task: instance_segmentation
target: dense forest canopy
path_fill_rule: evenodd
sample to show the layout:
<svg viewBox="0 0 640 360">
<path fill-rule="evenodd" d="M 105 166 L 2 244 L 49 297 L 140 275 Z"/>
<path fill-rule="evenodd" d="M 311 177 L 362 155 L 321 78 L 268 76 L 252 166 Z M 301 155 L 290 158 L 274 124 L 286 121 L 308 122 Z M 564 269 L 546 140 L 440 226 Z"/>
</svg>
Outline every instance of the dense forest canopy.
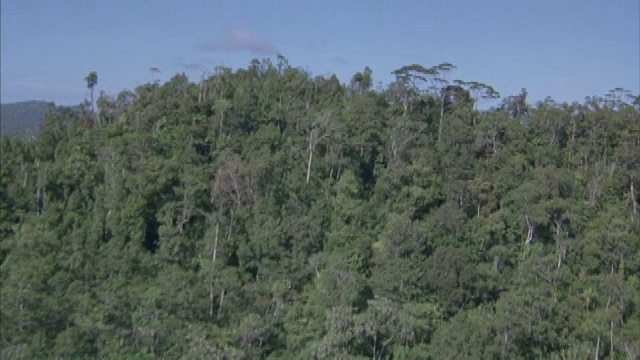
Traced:
<svg viewBox="0 0 640 360">
<path fill-rule="evenodd" d="M 79 110 L 51 108 L 38 134 L 32 139 L 2 138 L 0 245 L 2 358 L 26 358 L 407 359 L 534 359 L 637 358 L 640 354 L 640 98 L 621 89 L 578 103 L 558 103 L 549 98 L 530 105 L 525 88 L 488 111 L 482 104 L 499 98 L 497 90 L 478 81 L 455 80 L 455 65 L 446 63 L 430 67 L 413 64 L 394 70 L 396 80 L 382 89 L 373 89 L 373 71 L 367 67 L 344 85 L 335 77 L 314 76 L 281 58 L 252 61 L 246 69 L 219 67 L 195 83 L 180 73 L 164 84 L 155 81 L 112 96 L 103 93 Z M 93 94 L 97 76 L 86 79 Z"/>
</svg>

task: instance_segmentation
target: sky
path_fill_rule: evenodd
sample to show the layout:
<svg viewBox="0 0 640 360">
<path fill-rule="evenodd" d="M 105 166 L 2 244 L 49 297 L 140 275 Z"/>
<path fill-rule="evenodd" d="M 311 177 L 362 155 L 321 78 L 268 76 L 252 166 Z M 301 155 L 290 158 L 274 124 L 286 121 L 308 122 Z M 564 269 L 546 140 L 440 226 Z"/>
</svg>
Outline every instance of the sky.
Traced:
<svg viewBox="0 0 640 360">
<path fill-rule="evenodd" d="M 276 58 L 277 54 L 284 55 L 292 66 L 303 68 L 315 75 L 329 76 L 335 73 L 341 81 L 348 82 L 353 75 L 368 65 L 373 71 L 374 84 L 385 88 L 394 78 L 390 72 L 405 65 L 418 64 L 428 67 L 447 61 L 458 67 L 449 74 L 451 80 L 479 81 L 491 85 L 505 97 L 527 89 L 529 102 L 534 103 L 548 96 L 559 102 L 583 101 L 586 96 L 603 95 L 613 88 L 622 87 L 637 95 L 640 91 L 640 0 L 464 0 L 437 1 L 343 0 L 216 1 L 168 0 L 2 0 L 0 4 L 1 78 L 0 101 L 4 103 L 29 100 L 53 101 L 59 105 L 74 105 L 90 97 L 84 78 L 91 70 L 98 73 L 97 90 L 112 95 L 157 79 L 163 82 L 182 71 L 194 82 L 217 66 L 245 69 L 253 58 Z M 160 72 L 152 75 L 151 67 L 159 68 Z"/>
</svg>

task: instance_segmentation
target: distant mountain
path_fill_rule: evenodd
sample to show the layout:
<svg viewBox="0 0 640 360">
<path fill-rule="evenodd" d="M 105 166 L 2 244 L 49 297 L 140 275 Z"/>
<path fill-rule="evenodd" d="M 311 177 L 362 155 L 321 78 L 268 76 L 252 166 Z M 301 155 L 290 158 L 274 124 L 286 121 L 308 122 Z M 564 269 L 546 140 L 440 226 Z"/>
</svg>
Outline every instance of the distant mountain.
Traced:
<svg viewBox="0 0 640 360">
<path fill-rule="evenodd" d="M 43 101 L 26 101 L 16 103 L 0 104 L 0 134 L 4 136 L 10 136 L 32 131 L 37 131 L 45 114 L 47 113 L 50 103 Z"/>
</svg>

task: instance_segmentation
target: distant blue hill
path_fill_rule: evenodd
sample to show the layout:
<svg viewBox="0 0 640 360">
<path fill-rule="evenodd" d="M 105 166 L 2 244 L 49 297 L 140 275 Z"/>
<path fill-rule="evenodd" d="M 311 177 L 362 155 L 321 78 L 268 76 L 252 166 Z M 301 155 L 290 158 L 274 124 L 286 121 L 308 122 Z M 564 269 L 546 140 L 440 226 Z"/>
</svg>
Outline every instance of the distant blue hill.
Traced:
<svg viewBox="0 0 640 360">
<path fill-rule="evenodd" d="M 37 132 L 43 119 L 49 108 L 53 104 L 45 101 L 25 101 L 14 103 L 0 104 L 0 134 L 3 136 L 18 136 L 22 134 Z"/>
</svg>

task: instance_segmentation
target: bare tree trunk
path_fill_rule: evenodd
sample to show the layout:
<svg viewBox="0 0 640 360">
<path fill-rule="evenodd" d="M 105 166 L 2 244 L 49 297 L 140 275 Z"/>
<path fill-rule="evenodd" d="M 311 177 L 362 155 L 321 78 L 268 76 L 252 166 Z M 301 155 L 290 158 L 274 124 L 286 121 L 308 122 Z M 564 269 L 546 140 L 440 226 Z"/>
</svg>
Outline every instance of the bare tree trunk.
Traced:
<svg viewBox="0 0 640 360">
<path fill-rule="evenodd" d="M 527 237 L 525 241 L 526 246 L 527 245 L 530 245 L 533 239 L 535 231 L 535 224 L 530 221 L 528 213 L 528 211 L 525 215 L 525 219 L 527 223 L 528 229 Z"/>
<path fill-rule="evenodd" d="M 377 332 L 378 331 L 374 332 L 374 336 L 373 353 L 373 360 L 376 360 L 376 354 L 377 338 Z"/>
<path fill-rule="evenodd" d="M 101 124 L 99 114 L 96 113 L 94 102 L 94 87 L 91 87 L 90 98 L 91 96 L 91 106 L 92 114 L 95 115 L 98 123 L 98 127 L 101 127 Z"/>
<path fill-rule="evenodd" d="M 214 242 L 212 252 L 212 263 L 215 263 L 217 254 L 217 249 L 219 230 L 219 221 L 217 221 L 216 224 L 216 228 Z"/>
<path fill-rule="evenodd" d="M 310 143 L 309 150 L 309 154 L 307 170 L 306 175 L 306 183 L 308 184 L 310 180 L 311 165 L 312 161 L 313 151 Z"/>
<path fill-rule="evenodd" d="M 222 315 L 222 311 L 224 298 L 225 294 L 225 289 L 223 285 L 221 292 L 220 301 L 218 312 L 217 315 L 217 319 L 220 320 Z"/>
<path fill-rule="evenodd" d="M 309 156 L 307 169 L 306 178 L 306 183 L 308 184 L 310 180 L 311 164 L 315 145 L 314 142 L 314 134 L 315 130 L 311 130 L 310 134 L 309 135 L 309 147 L 308 145 L 309 151 Z"/>
<path fill-rule="evenodd" d="M 561 240 L 561 233 L 563 222 L 562 218 L 556 218 L 555 222 L 556 228 L 556 244 L 558 256 L 558 263 L 557 268 L 560 269 L 562 265 L 563 260 L 566 253 L 566 249 L 562 249 Z"/>
<path fill-rule="evenodd" d="M 611 321 L 610 341 L 610 356 L 613 360 L 614 356 L 614 323 L 615 322 Z"/>
<path fill-rule="evenodd" d="M 28 173 L 27 171 L 23 169 L 24 173 L 22 184 L 22 189 L 24 190 L 26 188 L 28 177 Z"/>
<path fill-rule="evenodd" d="M 596 349 L 595 358 L 593 359 L 598 360 L 599 360 L 599 355 L 600 343 L 601 339 L 600 336 L 598 336 L 597 341 L 597 345 Z"/>
</svg>

